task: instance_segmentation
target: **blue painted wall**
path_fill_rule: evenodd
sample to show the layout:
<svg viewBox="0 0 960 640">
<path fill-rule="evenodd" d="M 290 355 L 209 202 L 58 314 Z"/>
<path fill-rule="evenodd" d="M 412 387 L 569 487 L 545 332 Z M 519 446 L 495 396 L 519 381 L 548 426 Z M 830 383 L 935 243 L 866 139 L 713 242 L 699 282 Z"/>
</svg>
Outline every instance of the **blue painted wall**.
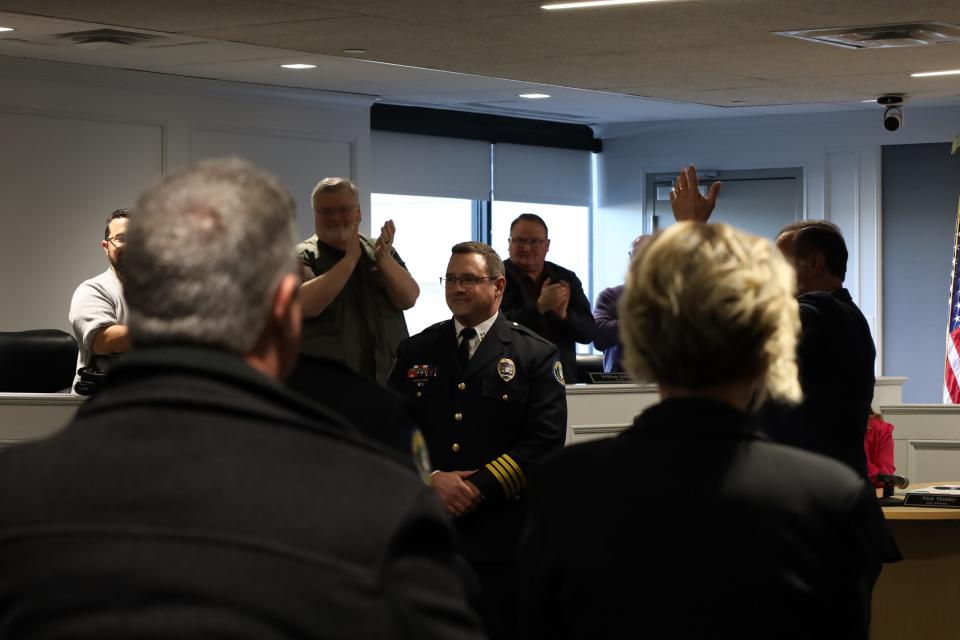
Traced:
<svg viewBox="0 0 960 640">
<path fill-rule="evenodd" d="M 882 238 L 884 375 L 906 375 L 910 378 L 903 388 L 903 401 L 909 403 L 938 403 L 942 401 L 945 337 L 953 242 L 960 188 L 960 155 L 950 156 L 950 144 L 932 143 L 888 146 L 882 148 Z"/>
</svg>

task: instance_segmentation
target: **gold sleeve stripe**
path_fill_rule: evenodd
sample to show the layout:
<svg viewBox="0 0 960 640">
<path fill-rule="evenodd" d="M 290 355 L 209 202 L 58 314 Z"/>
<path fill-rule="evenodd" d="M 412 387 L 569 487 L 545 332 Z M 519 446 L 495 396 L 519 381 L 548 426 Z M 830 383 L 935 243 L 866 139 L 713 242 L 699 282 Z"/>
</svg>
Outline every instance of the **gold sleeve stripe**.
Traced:
<svg viewBox="0 0 960 640">
<path fill-rule="evenodd" d="M 515 481 L 506 465 L 498 459 L 489 463 L 499 470 L 505 480 L 504 485 L 506 495 L 510 497 L 518 492 L 518 488 Z"/>
<path fill-rule="evenodd" d="M 512 493 L 518 493 L 522 488 L 522 484 L 520 480 L 516 475 L 512 466 L 502 456 L 494 461 L 503 472 L 509 479 L 511 481 Z"/>
<path fill-rule="evenodd" d="M 503 477 L 497 468 L 496 468 L 490 463 L 485 465 L 488 470 L 492 473 L 500 484 L 506 495 L 510 495 L 510 491 L 507 486 Z"/>
<path fill-rule="evenodd" d="M 517 479 L 517 483 L 520 488 L 523 488 L 526 484 L 525 476 L 523 472 L 517 463 L 507 454 L 503 454 L 502 458 L 506 460 L 513 469 L 515 478 Z"/>
</svg>

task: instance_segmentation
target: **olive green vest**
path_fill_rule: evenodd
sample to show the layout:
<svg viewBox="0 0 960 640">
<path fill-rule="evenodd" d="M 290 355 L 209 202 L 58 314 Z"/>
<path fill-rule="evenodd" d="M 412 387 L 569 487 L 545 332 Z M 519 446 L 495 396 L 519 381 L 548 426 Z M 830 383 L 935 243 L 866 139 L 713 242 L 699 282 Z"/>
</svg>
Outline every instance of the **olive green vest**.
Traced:
<svg viewBox="0 0 960 640">
<path fill-rule="evenodd" d="M 361 256 L 350 278 L 340 293 L 320 315 L 314 318 L 304 319 L 300 351 L 305 354 L 337 360 L 363 375 L 385 384 L 392 369 L 399 343 L 409 336 L 403 313 L 394 307 L 387 296 L 379 269 L 375 263 L 375 242 L 361 235 Z M 302 262 L 314 276 L 323 274 L 335 265 L 343 256 L 317 240 L 315 235 L 297 245 L 296 250 Z M 394 257 L 402 264 L 395 252 Z"/>
</svg>

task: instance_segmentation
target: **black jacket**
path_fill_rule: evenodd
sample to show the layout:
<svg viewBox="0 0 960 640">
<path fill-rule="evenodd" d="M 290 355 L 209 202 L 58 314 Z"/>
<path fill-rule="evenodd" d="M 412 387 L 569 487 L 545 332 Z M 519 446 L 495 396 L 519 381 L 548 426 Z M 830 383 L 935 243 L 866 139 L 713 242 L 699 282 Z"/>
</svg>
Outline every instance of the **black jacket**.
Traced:
<svg viewBox="0 0 960 640">
<path fill-rule="evenodd" d="M 278 638 L 475 638 L 480 636 L 454 567 L 452 533 L 437 500 L 408 467 L 357 435 L 351 426 L 336 415 L 308 405 L 231 354 L 210 349 L 172 348 L 130 352 L 111 372 L 106 386 L 80 409 L 74 421 L 52 438 L 11 448 L 0 456 L 0 629 L 10 638 L 181 638 L 185 637 Z"/>
<path fill-rule="evenodd" d="M 557 346 L 563 366 L 566 384 L 577 383 L 576 352 L 576 343 L 590 344 L 593 340 L 596 327 L 589 300 L 586 297 L 581 282 L 575 273 L 551 262 L 545 262 L 541 278 L 550 278 L 552 284 L 561 281 L 569 282 L 571 290 L 566 319 L 562 319 L 551 311 L 541 315 L 536 307 L 537 297 L 529 295 L 523 284 L 523 278 L 528 278 L 508 259 L 504 263 L 507 282 L 500 309 L 509 319 L 527 327 Z"/>
<path fill-rule="evenodd" d="M 875 350 L 868 323 L 845 288 L 830 292 L 811 292 L 799 296 L 801 331 L 797 354 L 800 381 L 804 396 L 802 404 L 797 407 L 787 407 L 775 404 L 765 407 L 762 414 L 767 433 L 776 441 L 830 456 L 845 463 L 866 478 L 864 440 L 875 384 L 874 368 Z"/>
<path fill-rule="evenodd" d="M 485 501 L 472 514 L 455 519 L 468 561 L 513 562 L 525 515 L 525 489 L 528 476 L 538 460 L 547 453 L 563 446 L 566 430 L 566 395 L 558 373 L 557 348 L 526 328 L 508 321 L 501 313 L 479 345 L 465 372 L 460 372 L 457 357 L 457 340 L 452 319 L 436 324 L 402 343 L 389 384 L 410 399 L 427 443 L 434 469 L 445 471 L 478 469 L 471 479 L 484 495 Z"/>
<path fill-rule="evenodd" d="M 632 427 L 618 437 L 572 446 L 544 461 L 531 489 L 531 522 L 522 549 L 524 612 L 531 639 L 658 637 L 681 638 L 867 638 L 870 589 L 880 567 L 879 554 L 866 530 L 883 524 L 883 515 L 871 490 L 852 470 L 830 459 L 763 440 L 743 413 L 712 400 L 667 400 L 640 414 Z"/>
</svg>

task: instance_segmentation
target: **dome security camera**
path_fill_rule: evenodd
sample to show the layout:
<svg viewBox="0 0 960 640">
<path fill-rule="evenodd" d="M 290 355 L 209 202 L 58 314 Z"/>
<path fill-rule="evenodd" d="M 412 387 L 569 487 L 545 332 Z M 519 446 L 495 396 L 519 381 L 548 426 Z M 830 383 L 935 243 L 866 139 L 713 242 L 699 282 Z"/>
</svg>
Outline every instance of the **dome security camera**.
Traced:
<svg viewBox="0 0 960 640">
<path fill-rule="evenodd" d="M 877 103 L 886 107 L 883 114 L 883 125 L 886 130 L 891 132 L 895 132 L 902 126 L 904 117 L 901 107 L 904 103 L 904 99 L 903 95 L 890 94 L 881 96 L 877 99 Z"/>
<path fill-rule="evenodd" d="M 883 125 L 886 130 L 892 132 L 896 131 L 903 125 L 903 114 L 901 108 L 897 107 L 889 107 L 885 109 L 883 116 Z"/>
</svg>

